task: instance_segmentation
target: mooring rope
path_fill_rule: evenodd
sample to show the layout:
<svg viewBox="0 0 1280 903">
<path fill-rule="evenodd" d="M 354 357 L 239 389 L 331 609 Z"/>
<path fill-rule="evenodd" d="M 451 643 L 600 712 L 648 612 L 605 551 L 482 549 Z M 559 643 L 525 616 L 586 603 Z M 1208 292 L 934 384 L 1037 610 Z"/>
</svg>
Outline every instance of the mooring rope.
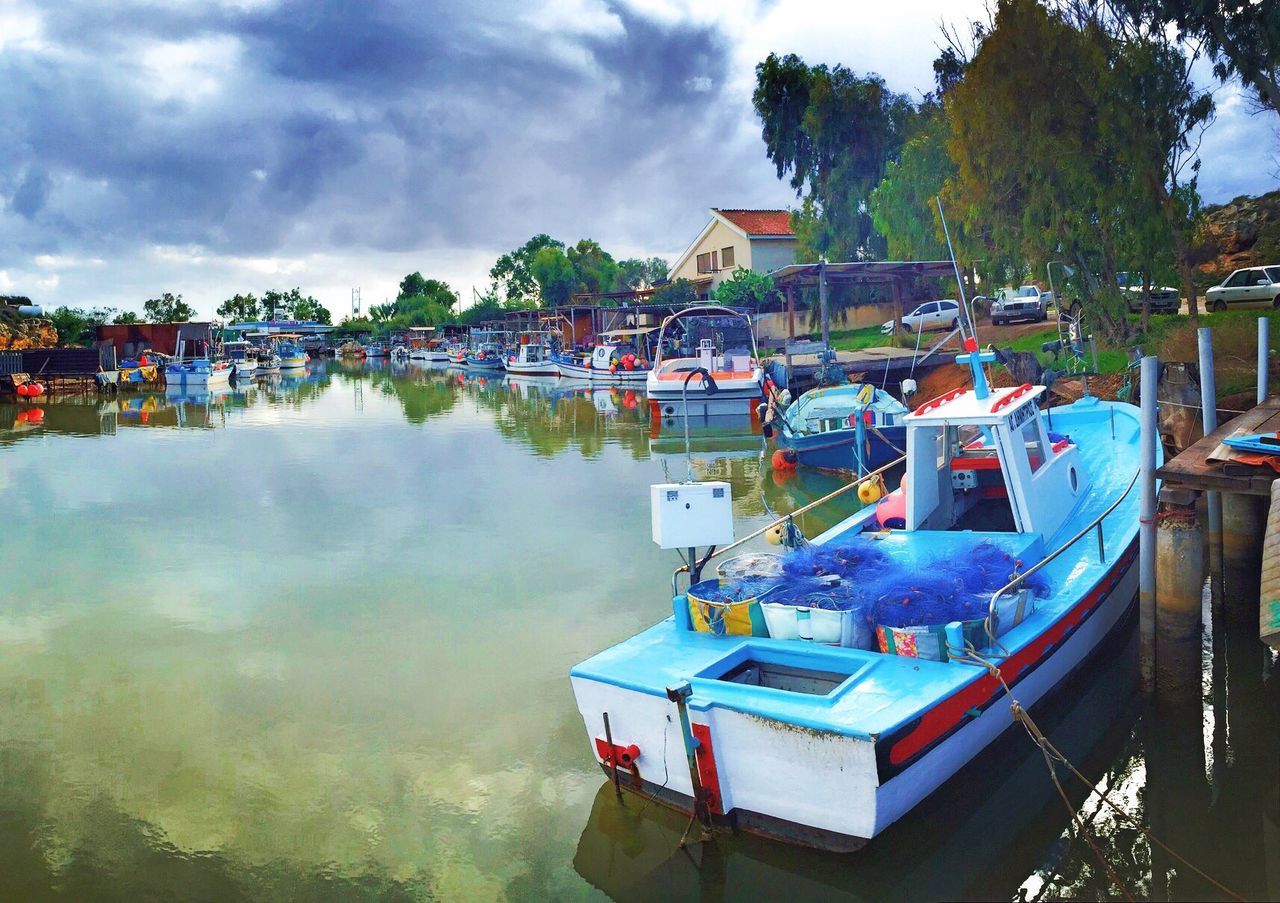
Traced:
<svg viewBox="0 0 1280 903">
<path fill-rule="evenodd" d="M 1107 874 L 1128 900 L 1134 900 L 1133 896 L 1087 832 L 1058 777 L 1056 763 L 1060 763 L 1081 782 L 1090 795 L 1095 795 L 1125 821 L 1134 827 L 1151 842 L 1227 896 L 1242 903 L 1247 899 L 1232 890 L 1202 870 L 1157 837 L 1135 817 L 1123 809 L 1078 770 L 1041 730 L 1026 710 L 1014 696 L 998 665 L 979 653 L 967 641 L 963 650 L 948 645 L 949 653 L 960 653 L 955 659 L 983 667 L 1000 683 L 1009 699 L 1013 720 L 1022 725 L 1043 755 L 1051 778 L 1079 833 L 1089 846 Z"/>
</svg>

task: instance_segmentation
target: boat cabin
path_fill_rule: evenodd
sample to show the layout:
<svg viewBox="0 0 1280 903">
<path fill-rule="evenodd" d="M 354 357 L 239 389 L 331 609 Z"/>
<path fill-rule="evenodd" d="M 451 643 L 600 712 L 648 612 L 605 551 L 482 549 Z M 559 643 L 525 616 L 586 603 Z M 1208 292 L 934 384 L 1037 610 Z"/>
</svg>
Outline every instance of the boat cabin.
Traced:
<svg viewBox="0 0 1280 903">
<path fill-rule="evenodd" d="M 979 390 L 957 390 L 925 403 L 903 419 L 907 429 L 905 493 L 905 530 L 977 530 L 1036 533 L 1048 539 L 1058 531 L 1090 488 L 1090 478 L 1071 439 L 1050 432 L 1036 402 L 1047 389 L 1023 384 L 1015 388 L 988 390 L 984 398 Z"/>
</svg>

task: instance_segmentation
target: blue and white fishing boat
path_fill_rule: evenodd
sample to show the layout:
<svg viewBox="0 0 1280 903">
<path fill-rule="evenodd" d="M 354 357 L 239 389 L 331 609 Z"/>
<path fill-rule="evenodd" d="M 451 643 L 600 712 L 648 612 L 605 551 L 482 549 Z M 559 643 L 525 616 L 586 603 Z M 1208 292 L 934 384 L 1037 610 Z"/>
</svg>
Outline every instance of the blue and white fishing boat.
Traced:
<svg viewBox="0 0 1280 903">
<path fill-rule="evenodd" d="M 305 367 L 309 360 L 309 355 L 299 341 L 302 336 L 290 334 L 277 334 L 272 336 L 275 354 L 280 358 L 280 371 L 296 371 Z"/>
<path fill-rule="evenodd" d="M 906 431 L 904 420 L 910 409 L 886 392 L 870 384 L 849 384 L 809 390 L 772 418 L 766 412 L 766 419 L 776 430 L 776 441 L 780 448 L 794 452 L 797 464 L 813 469 L 850 471 L 859 475 L 878 468 L 904 453 Z"/>
<path fill-rule="evenodd" d="M 388 346 L 382 342 L 375 341 L 368 344 L 365 348 L 365 357 L 369 359 L 384 358 L 389 357 L 390 350 Z"/>
<path fill-rule="evenodd" d="M 949 392 L 904 417 L 906 475 L 899 489 L 808 541 L 787 518 L 775 525 L 790 551 L 727 561 L 715 579 L 701 580 L 701 569 L 717 551 L 735 547 L 729 484 L 685 482 L 651 487 L 654 539 L 665 548 L 689 548 L 689 564 L 673 577 L 672 617 L 572 668 L 571 682 L 596 761 L 623 787 L 693 814 L 707 825 L 719 824 L 829 850 L 855 850 L 913 810 L 1012 725 L 1009 693 L 1028 709 L 1084 665 L 1109 633 L 1128 622 L 1137 591 L 1139 416 L 1134 406 L 1086 397 L 1073 404 L 1041 411 L 1042 385 L 990 390 L 982 365 L 994 358 L 970 337 L 958 361 L 971 369 L 974 389 Z M 676 579 L 684 572 L 693 585 L 680 592 Z"/>
<path fill-rule="evenodd" d="M 204 389 L 228 384 L 234 366 L 229 361 L 200 358 L 191 360 L 176 360 L 166 365 L 165 370 L 166 387 L 177 389 Z"/>
</svg>

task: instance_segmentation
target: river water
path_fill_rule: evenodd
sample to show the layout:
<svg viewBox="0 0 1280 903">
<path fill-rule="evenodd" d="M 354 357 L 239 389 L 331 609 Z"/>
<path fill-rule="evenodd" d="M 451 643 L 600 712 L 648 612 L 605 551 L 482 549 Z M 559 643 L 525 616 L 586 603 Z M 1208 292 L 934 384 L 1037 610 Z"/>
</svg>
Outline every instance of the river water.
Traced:
<svg viewBox="0 0 1280 903">
<path fill-rule="evenodd" d="M 592 757 L 566 676 L 572 664 L 666 615 L 673 558 L 650 543 L 647 485 L 686 476 L 680 424 L 651 424 L 643 393 L 469 376 L 444 369 L 314 362 L 307 376 L 209 396 L 146 394 L 41 404 L 42 418 L 0 403 L 0 899 L 714 899 L 787 894 L 791 899 L 1096 898 L 1129 892 L 1166 899 L 1223 895 L 1062 774 L 1069 809 L 1050 782 L 1044 759 L 1024 734 L 1009 732 L 956 781 L 858 855 L 832 856 L 732 835 L 685 852 L 676 847 L 686 820 L 656 805 L 616 800 Z M 1066 687 L 1036 718 L 1070 760 L 1174 849 L 1246 897 L 1280 897 L 1280 693 L 1274 658 L 1258 644 L 1248 578 L 1228 581 L 1223 628 L 1205 639 L 1203 688 L 1185 700 L 1146 708 L 1137 690 L 1133 640 L 1116 640 L 1087 675 Z M 729 480 L 740 534 L 841 485 L 819 473 L 778 478 L 759 462 L 760 439 L 748 421 L 696 425 L 692 438 L 694 476 Z M 810 536 L 849 509 L 803 523 Z"/>
</svg>

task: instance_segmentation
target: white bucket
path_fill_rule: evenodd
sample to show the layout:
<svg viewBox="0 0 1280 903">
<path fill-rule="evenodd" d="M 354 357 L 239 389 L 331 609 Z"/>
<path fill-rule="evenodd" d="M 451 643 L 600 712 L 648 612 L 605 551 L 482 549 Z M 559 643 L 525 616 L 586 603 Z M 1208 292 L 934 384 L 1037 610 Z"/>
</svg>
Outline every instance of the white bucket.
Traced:
<svg viewBox="0 0 1280 903">
<path fill-rule="evenodd" d="M 760 606 L 771 638 L 783 640 L 804 640 L 829 645 L 865 649 L 872 648 L 873 636 L 870 628 L 857 611 L 841 611 L 802 607 L 777 603 L 761 602 Z"/>
</svg>

